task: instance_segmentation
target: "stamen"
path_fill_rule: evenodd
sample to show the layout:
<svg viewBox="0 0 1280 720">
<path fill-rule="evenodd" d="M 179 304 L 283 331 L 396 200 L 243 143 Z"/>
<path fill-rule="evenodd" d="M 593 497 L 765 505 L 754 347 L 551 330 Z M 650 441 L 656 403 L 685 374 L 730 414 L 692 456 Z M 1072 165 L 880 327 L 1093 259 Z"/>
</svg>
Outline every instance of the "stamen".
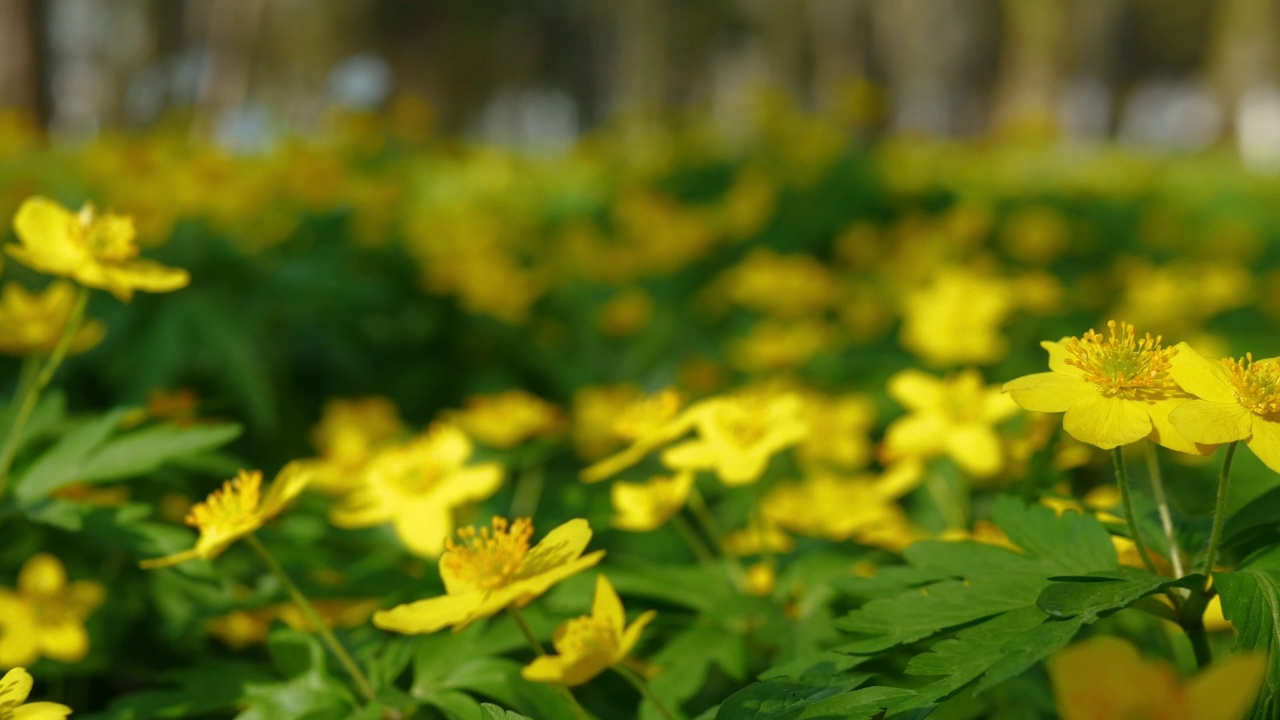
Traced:
<svg viewBox="0 0 1280 720">
<path fill-rule="evenodd" d="M 453 573 L 473 587 L 481 589 L 491 589 L 503 586 L 519 573 L 529 549 L 533 528 L 530 518 L 518 518 L 512 523 L 501 517 L 493 517 L 492 528 L 484 527 L 477 532 L 474 527 L 461 528 L 457 532 L 460 542 L 456 542 L 451 538 L 445 540 L 446 551 L 441 560 Z"/>
<path fill-rule="evenodd" d="M 224 482 L 221 488 L 215 491 L 204 501 L 193 506 L 185 520 L 187 525 L 201 529 L 217 524 L 230 525 L 254 516 L 259 506 L 262 475 L 260 471 L 249 471 L 241 470 L 235 478 Z"/>
<path fill-rule="evenodd" d="M 1280 365 L 1273 361 L 1265 362 L 1255 362 L 1250 352 L 1245 357 L 1238 360 L 1229 358 L 1222 361 L 1231 374 L 1231 381 L 1238 401 L 1246 408 L 1259 415 L 1269 415 L 1280 411 Z"/>
<path fill-rule="evenodd" d="M 1167 381 L 1171 358 L 1177 353 L 1176 348 L 1161 348 L 1162 335 L 1153 337 L 1150 333 L 1139 339 L 1132 324 L 1112 320 L 1107 323 L 1108 335 L 1104 336 L 1091 329 L 1081 338 L 1071 338 L 1064 347 L 1071 357 L 1066 358 L 1065 363 L 1082 371 L 1085 380 L 1092 383 L 1104 394 L 1134 397 L 1140 390 L 1164 385 Z"/>
</svg>

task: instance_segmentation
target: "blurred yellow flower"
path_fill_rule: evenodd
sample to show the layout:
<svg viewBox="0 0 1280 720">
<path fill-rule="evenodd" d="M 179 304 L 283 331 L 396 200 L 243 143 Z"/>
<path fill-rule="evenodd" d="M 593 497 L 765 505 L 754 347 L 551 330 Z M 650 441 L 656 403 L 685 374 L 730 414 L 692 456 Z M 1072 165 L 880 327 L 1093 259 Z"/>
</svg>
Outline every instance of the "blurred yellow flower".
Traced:
<svg viewBox="0 0 1280 720">
<path fill-rule="evenodd" d="M 239 610 L 211 619 L 206 626 L 208 633 L 234 649 L 239 649 L 266 641 L 272 622 L 279 620 L 292 629 L 312 632 L 316 630 L 296 603 L 283 603 L 247 610 Z M 363 624 L 381 603 L 376 599 L 357 600 L 327 599 L 311 601 L 316 613 L 328 627 L 352 627 Z"/>
<path fill-rule="evenodd" d="M 903 458 L 927 459 L 944 455 L 951 457 L 963 471 L 977 478 L 985 478 L 998 474 L 1004 468 L 1005 462 L 1000 435 L 995 426 L 1018 411 L 1017 405 L 996 386 L 986 386 L 979 371 L 970 368 L 942 379 L 912 368 L 893 375 L 887 383 L 887 393 L 910 411 L 907 415 L 890 423 L 886 430 L 883 452 L 886 460 L 891 462 Z"/>
<path fill-rule="evenodd" d="M 1007 342 L 999 331 L 1016 306 L 1010 283 L 1001 278 L 962 268 L 952 268 L 940 272 L 929 285 L 909 294 L 905 300 L 901 337 L 902 346 L 933 365 L 988 364 L 1002 359 L 1007 352 Z"/>
<path fill-rule="evenodd" d="M 641 391 L 633 385 L 621 384 L 615 385 L 580 387 L 575 393 L 572 400 L 571 425 L 571 436 L 575 450 L 584 460 L 597 460 L 618 447 L 626 441 L 614 428 L 614 421 L 623 411 L 642 396 Z"/>
<path fill-rule="evenodd" d="M 1280 472 L 1280 408 L 1280 360 L 1273 358 L 1254 361 L 1251 353 L 1238 360 L 1229 358 L 1216 362 L 1197 352 L 1185 343 L 1180 343 L 1171 364 L 1170 375 L 1186 391 L 1197 397 L 1175 408 L 1170 414 L 1170 420 L 1178 432 L 1193 442 L 1214 445 L 1242 440 L 1270 469 Z"/>
<path fill-rule="evenodd" d="M 100 582 L 86 580 L 68 582 L 65 568 L 57 558 L 48 554 L 37 554 L 28 559 L 19 573 L 16 591 L 0 588 L 0 667 L 26 666 L 44 656 L 67 664 L 78 662 L 88 654 L 90 639 L 84 622 L 105 599 L 106 589 Z"/>
<path fill-rule="evenodd" d="M 48 702 L 27 703 L 26 700 L 30 693 L 33 685 L 33 678 L 23 667 L 13 667 L 0 680 L 0 720 L 64 720 L 72 712 L 71 708 L 58 703 Z"/>
<path fill-rule="evenodd" d="M 1057 706 L 1063 720 L 1237 720 L 1244 717 L 1257 695 L 1266 671 L 1267 658 L 1259 654 L 1240 655 L 1215 662 L 1211 667 L 1184 683 L 1166 663 L 1146 660 L 1126 641 L 1110 636 L 1100 636 L 1058 651 L 1047 662 Z"/>
<path fill-rule="evenodd" d="M 739 486 L 754 483 L 761 477 L 774 455 L 802 441 L 808 436 L 810 429 L 801 416 L 802 402 L 796 393 L 772 393 L 761 389 L 703 400 L 688 411 L 698 432 L 698 437 L 668 448 L 662 454 L 662 461 L 667 467 L 677 470 L 711 470 L 728 486 Z"/>
<path fill-rule="evenodd" d="M 399 538 L 411 552 L 424 557 L 440 556 L 454 528 L 455 507 L 490 497 L 501 485 L 503 478 L 502 466 L 495 462 L 468 464 L 473 451 L 472 442 L 463 431 L 451 423 L 438 422 L 410 442 L 382 449 L 366 466 L 358 486 L 342 498 L 331 512 L 330 519 L 335 525 L 345 528 L 369 527 L 391 521 Z"/>
<path fill-rule="evenodd" d="M 830 269 L 817 259 L 807 254 L 782 255 L 766 249 L 755 249 L 737 265 L 726 272 L 717 280 L 729 301 L 736 305 L 783 318 L 795 318 L 819 313 L 832 306 L 835 298 L 835 279 Z"/>
<path fill-rule="evenodd" d="M 321 421 L 312 431 L 311 438 L 321 457 L 315 460 L 304 461 L 314 474 L 308 487 L 325 493 L 341 494 L 354 489 L 358 484 L 363 468 L 379 448 L 404 432 L 404 426 L 393 401 L 383 397 L 365 397 L 349 399 L 336 398 L 325 401 Z"/>
<path fill-rule="evenodd" d="M 185 287 L 189 282 L 188 272 L 136 257 L 139 252 L 132 218 L 110 213 L 99 215 L 88 204 L 76 215 L 45 197 L 32 197 L 25 201 L 14 218 L 14 227 L 21 244 L 5 246 L 8 254 L 19 262 L 43 273 L 70 278 L 87 287 L 107 290 L 124 302 L 130 300 L 134 291 L 169 292 Z"/>
<path fill-rule="evenodd" d="M 694 476 L 693 472 L 680 472 L 670 476 L 654 476 L 644 483 L 617 481 L 611 487 L 611 501 L 614 511 L 613 525 L 619 529 L 632 532 L 647 532 L 660 527 L 683 508 L 693 486 Z"/>
<path fill-rule="evenodd" d="M 557 654 L 540 656 L 523 668 L 521 674 L 526 680 L 575 686 L 585 683 L 610 667 L 624 662 L 638 641 L 643 630 L 656 615 L 655 611 L 647 611 L 627 626 L 623 606 L 617 592 L 602 573 L 597 578 L 591 615 L 579 617 L 562 623 L 553 634 L 553 644 Z"/>
<path fill-rule="evenodd" d="M 564 425 L 563 413 L 556 406 L 523 390 L 513 389 L 498 393 L 471 397 L 463 410 L 449 414 L 449 418 L 473 438 L 482 444 L 496 449 L 508 449 L 513 448 L 533 438 L 553 435 L 561 431 Z"/>
<path fill-rule="evenodd" d="M 629 337 L 644 329 L 652 319 L 655 305 L 652 295 L 639 287 L 633 287 L 621 291 L 602 306 L 599 313 L 598 324 L 602 332 L 610 337 L 623 338 Z"/>
<path fill-rule="evenodd" d="M 495 614 L 509 607 L 523 607 L 561 581 L 597 564 L 604 555 L 604 550 L 582 555 L 593 534 L 585 519 L 573 519 L 555 528 L 539 543 L 530 548 L 533 526 L 528 518 L 520 518 L 511 523 L 500 517 L 494 517 L 491 528 L 466 527 L 458 531 L 460 542 L 448 540 L 438 568 L 447 591 L 445 595 L 409 603 L 374 614 L 373 623 L 379 628 L 407 634 L 427 634 L 451 625 L 457 632 L 475 621 Z"/>
<path fill-rule="evenodd" d="M 805 395 L 803 414 L 806 422 L 813 430 L 797 448 L 797 455 L 804 465 L 829 465 L 842 470 L 853 470 L 866 466 L 872 458 L 872 446 L 869 434 L 876 422 L 877 412 L 874 400 L 866 395 L 851 393 L 832 397 L 816 393 Z"/>
<path fill-rule="evenodd" d="M 1162 348 L 1159 338 L 1148 334 L 1139 340 L 1133 325 L 1108 321 L 1109 334 L 1104 336 L 1090 329 L 1082 338 L 1066 338 L 1058 342 L 1045 341 L 1040 344 L 1048 351 L 1051 372 L 1028 375 L 1006 383 L 1003 389 L 1024 409 L 1040 412 L 1065 412 L 1063 428 L 1074 437 L 1105 450 L 1146 438 L 1177 451 L 1202 454 L 1211 449 L 1196 445 L 1175 430 L 1169 419 L 1170 411 L 1192 398 L 1177 386 L 1170 374 L 1171 360 L 1179 352 L 1178 348 Z"/>
<path fill-rule="evenodd" d="M 63 281 L 52 282 L 42 293 L 30 293 L 20 283 L 8 282 L 0 292 L 0 354 L 21 355 L 35 352 L 48 353 L 53 351 L 69 321 L 75 304 L 75 289 L 71 284 Z M 77 328 L 68 350 L 72 354 L 80 353 L 96 345 L 105 336 L 105 327 L 98 321 L 86 321 Z"/>
<path fill-rule="evenodd" d="M 818 472 L 807 476 L 800 482 L 781 483 L 773 487 L 762 502 L 762 509 L 766 518 L 781 527 L 796 533 L 838 541 L 854 539 L 863 544 L 895 550 L 900 550 L 923 536 L 910 522 L 896 500 L 918 485 L 922 476 L 921 466 L 917 462 L 905 461 L 891 466 L 880 476 L 867 474 L 846 477 L 825 472 Z"/>
<path fill-rule="evenodd" d="M 636 399 L 621 410 L 613 420 L 612 427 L 615 434 L 631 442 L 627 448 L 587 467 L 579 474 L 582 480 L 589 483 L 601 481 L 637 463 L 650 452 L 688 432 L 693 425 L 694 417 L 689 411 L 683 408 L 684 398 L 681 392 L 668 388 L 656 393 Z"/>
<path fill-rule="evenodd" d="M 788 321 L 763 321 L 755 323 L 745 337 L 732 343 L 729 349 L 729 356 L 733 365 L 748 372 L 774 372 L 802 367 L 830 345 L 834 335 L 830 324 L 820 319 L 806 318 Z"/>
<path fill-rule="evenodd" d="M 750 565 L 745 569 L 746 581 L 746 588 L 749 593 L 757 597 L 770 597 L 776 589 L 776 569 L 773 563 L 767 560 L 763 560 Z"/>
<path fill-rule="evenodd" d="M 145 569 L 169 567 L 196 558 L 211 560 L 220 554 L 236 541 L 254 532 L 281 512 L 307 486 L 312 474 L 304 465 L 294 462 L 285 466 L 264 493 L 261 492 L 262 471 L 240 470 L 236 477 L 227 481 L 204 501 L 193 505 L 184 521 L 198 530 L 199 536 L 193 548 L 169 556 L 142 561 L 139 565 Z"/>
</svg>

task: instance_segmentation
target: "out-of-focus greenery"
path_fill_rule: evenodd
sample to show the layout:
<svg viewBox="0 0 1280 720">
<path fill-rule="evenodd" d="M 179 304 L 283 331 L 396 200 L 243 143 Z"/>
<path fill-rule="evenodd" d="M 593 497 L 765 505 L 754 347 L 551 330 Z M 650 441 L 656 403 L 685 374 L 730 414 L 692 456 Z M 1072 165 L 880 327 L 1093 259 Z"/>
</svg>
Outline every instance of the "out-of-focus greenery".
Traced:
<svg viewBox="0 0 1280 720">
<path fill-rule="evenodd" d="M 537 539 L 569 518 L 586 518 L 606 558 L 522 610 L 543 644 L 563 620 L 589 612 L 596 572 L 613 581 L 630 617 L 657 610 L 632 654 L 633 671 L 676 716 L 705 718 L 1046 717 L 1084 701 L 1049 657 L 1080 635 L 1114 634 L 1192 674 L 1196 632 L 1219 659 L 1237 649 L 1272 652 L 1280 617 L 1256 600 L 1280 588 L 1274 557 L 1275 473 L 1242 448 L 1235 457 L 1213 605 L 1198 572 L 1210 531 L 1220 459 L 1131 447 L 1137 526 L 1158 557 L 1142 571 L 1104 454 L 1061 432 L 1058 416 L 1024 412 L 998 391 L 1002 382 L 1048 369 L 1040 342 L 1081 335 L 1114 317 L 1213 357 L 1275 356 L 1280 303 L 1280 178 L 1247 173 L 1228 155 L 1164 156 L 1036 143 L 971 144 L 866 137 L 857 124 L 762 103 L 750 134 L 731 138 L 707 125 L 624 125 L 591 135 L 565 156 L 529 156 L 433 136 L 421 104 L 404 99 L 382 116 L 341 115 L 323 137 L 284 143 L 266 154 L 237 156 L 164 128 L 144 136 L 104 136 L 80 148 L 51 146 L 19 116 L 0 119 L 0 219 L 33 195 L 133 216 L 144 256 L 191 272 L 189 288 L 122 301 L 94 293 L 86 314 L 106 327 L 101 343 L 69 358 L 25 425 L 9 486 L 0 499 L 0 575 L 1 597 L 34 604 L 18 573 L 41 552 L 58 558 L 72 580 L 98 582 L 102 598 L 85 617 L 59 616 L 88 630 L 88 650 L 29 663 L 38 696 L 70 705 L 78 717 L 427 718 L 575 717 L 561 692 L 520 677 L 533 655 L 513 618 L 499 615 L 456 633 L 397 635 L 368 622 L 373 610 L 442 594 L 435 555 L 407 537 L 426 521 L 392 501 L 373 522 L 355 519 L 373 500 L 377 465 L 427 428 L 455 427 L 474 450 L 464 462 L 501 467 L 501 487 L 446 506 L 447 525 L 485 524 L 490 516 L 533 516 Z M 259 534 L 367 674 L 377 700 L 365 699 L 257 557 L 240 544 L 215 559 L 144 571 L 137 563 L 191 547 L 180 522 L 189 507 L 243 467 L 273 471 L 299 458 L 318 458 L 316 487 Z M 587 712 L 600 718 L 661 717 L 620 675 L 603 675 L 570 689 Z M 656 440 L 623 423 L 642 398 L 670 387 L 686 400 L 690 423 Z M 22 357 L 0 363 L 11 398 L 0 424 L 12 431 Z M 635 442 L 636 456 L 584 484 L 582 470 Z M 1280 684 L 1280 661 L 1272 661 L 1255 716 L 1269 718 Z M 11 258 L 0 279 L 39 290 L 49 281 Z M 1160 468 L 1173 533 L 1165 532 L 1151 479 Z M 740 413 L 726 422 L 741 444 L 715 444 L 716 413 Z M 693 486 L 638 486 L 683 471 Z M 0 656 L 18 630 L 0 613 Z M 1232 690 L 1251 702 L 1255 685 Z"/>
</svg>

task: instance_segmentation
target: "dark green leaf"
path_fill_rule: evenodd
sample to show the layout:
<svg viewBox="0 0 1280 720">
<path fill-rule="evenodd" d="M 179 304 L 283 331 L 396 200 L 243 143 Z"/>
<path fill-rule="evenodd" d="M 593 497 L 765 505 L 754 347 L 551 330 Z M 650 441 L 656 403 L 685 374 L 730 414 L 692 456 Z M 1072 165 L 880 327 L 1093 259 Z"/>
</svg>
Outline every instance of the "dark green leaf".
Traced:
<svg viewBox="0 0 1280 720">
<path fill-rule="evenodd" d="M 1101 570 L 1119 568 L 1117 555 L 1109 533 L 1094 517 L 1070 511 L 1058 515 L 1050 508 L 1037 504 L 1025 505 L 1014 497 L 1005 495 L 997 498 L 992 511 L 993 520 L 1015 545 L 1023 549 L 1029 555 L 1040 559 L 1053 569 L 1048 575 L 1082 575 Z"/>
<path fill-rule="evenodd" d="M 1280 570 L 1266 569 L 1244 569 L 1232 572 L 1214 574 L 1214 584 L 1220 596 L 1224 617 L 1236 627 L 1238 633 L 1235 649 L 1239 651 L 1257 651 L 1270 657 L 1267 674 L 1262 691 L 1254 707 L 1253 717 L 1266 718 L 1275 717 L 1280 708 Z"/>
<path fill-rule="evenodd" d="M 1194 575 L 1178 580 L 1156 575 L 1135 568 L 1122 568 L 1121 570 L 1092 573 L 1082 576 L 1054 577 L 1053 583 L 1044 588 L 1037 601 L 1038 607 L 1050 615 L 1061 618 L 1081 615 L 1086 623 L 1092 623 L 1102 614 L 1115 611 L 1129 606 L 1141 599 L 1174 586 L 1189 587 L 1201 587 L 1204 581 L 1203 576 Z"/>
<path fill-rule="evenodd" d="M 716 720 L 802 720 L 871 718 L 896 702 L 913 695 L 912 690 L 884 687 L 856 688 L 868 678 L 864 675 L 856 676 L 814 676 L 810 679 L 777 678 L 751 685 L 726 699 L 715 716 Z"/>
</svg>

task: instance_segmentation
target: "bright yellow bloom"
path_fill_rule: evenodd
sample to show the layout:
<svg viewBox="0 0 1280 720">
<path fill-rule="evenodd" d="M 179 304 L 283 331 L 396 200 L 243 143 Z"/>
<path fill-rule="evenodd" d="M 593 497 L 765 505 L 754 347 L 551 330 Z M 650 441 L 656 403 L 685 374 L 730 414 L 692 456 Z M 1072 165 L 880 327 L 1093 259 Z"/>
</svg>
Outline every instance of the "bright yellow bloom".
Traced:
<svg viewBox="0 0 1280 720">
<path fill-rule="evenodd" d="M 25 703 L 33 685 L 33 678 L 24 668 L 16 667 L 7 672 L 0 680 L 0 720 L 64 720 L 72 712 L 71 708 L 58 703 L 46 702 Z"/>
<path fill-rule="evenodd" d="M 0 667 L 26 666 L 45 656 L 66 663 L 79 662 L 87 655 L 91 641 L 84 622 L 105 599 L 105 587 L 99 582 L 87 580 L 68 582 L 64 565 L 52 555 L 38 554 L 26 561 L 19 574 L 16 592 L 0 587 Z"/>
<path fill-rule="evenodd" d="M 139 250 L 132 218 L 108 213 L 99 216 L 89 204 L 75 214 L 46 198 L 32 197 L 25 201 L 14 218 L 14 227 L 21 244 L 5 246 L 8 254 L 16 260 L 42 273 L 70 278 L 87 287 L 107 290 L 124 302 L 130 300 L 134 291 L 169 292 L 185 287 L 189 282 L 188 271 L 169 267 L 137 257 Z"/>
<path fill-rule="evenodd" d="M 75 291 L 71 284 L 57 280 L 40 293 L 29 292 L 21 285 L 14 282 L 6 283 L 0 294 L 0 353 L 18 355 L 35 352 L 46 353 L 52 352 L 61 337 L 73 310 Z M 105 327 L 97 321 L 82 322 L 68 347 L 71 354 L 82 352 L 96 345 L 105 334 Z"/>
<path fill-rule="evenodd" d="M 801 417 L 802 401 L 795 393 L 774 394 L 762 390 L 704 400 L 689 411 L 699 436 L 663 451 L 662 460 L 667 467 L 677 470 L 713 470 L 726 486 L 747 485 L 758 481 L 774 455 L 804 440 L 809 435 L 809 427 Z"/>
<path fill-rule="evenodd" d="M 678 391 L 668 388 L 648 396 L 636 399 L 618 413 L 612 425 L 615 434 L 631 442 L 627 448 L 592 465 L 582 471 L 580 477 L 586 483 L 598 482 L 614 475 L 642 460 L 648 453 L 686 433 L 692 427 L 694 418 L 688 410 L 682 411 L 685 399 Z"/>
<path fill-rule="evenodd" d="M 1179 343 L 1170 373 L 1183 389 L 1199 398 L 1180 405 L 1169 415 L 1174 427 L 1190 441 L 1213 445 L 1242 440 L 1271 469 L 1280 472 L 1280 363 L 1276 358 L 1254 361 L 1251 354 L 1238 360 L 1229 358 L 1216 363 L 1183 343 Z"/>
<path fill-rule="evenodd" d="M 822 312 L 832 305 L 835 297 L 835 279 L 828 267 L 812 256 L 802 253 L 782 255 L 766 249 L 755 249 L 737 265 L 724 273 L 717 281 L 731 303 L 757 311 L 784 318 L 796 318 Z"/>
<path fill-rule="evenodd" d="M 643 630 L 657 613 L 653 610 L 645 612 L 628 626 L 620 598 L 608 578 L 598 574 L 591 615 L 579 617 L 562 623 L 553 634 L 553 645 L 558 654 L 541 656 L 522 669 L 522 675 L 526 680 L 575 686 L 587 682 L 608 668 L 624 662 L 636 644 Z"/>
<path fill-rule="evenodd" d="M 806 477 L 803 481 L 779 484 L 768 493 L 762 503 L 763 514 L 770 521 L 792 532 L 839 541 L 854 539 L 861 543 L 896 550 L 902 549 L 923 536 L 910 523 L 905 513 L 896 501 L 919 484 L 923 470 L 917 462 L 905 461 L 891 466 L 881 476 L 865 475 L 843 477 L 821 472 Z"/>
<path fill-rule="evenodd" d="M 653 476 L 647 483 L 615 482 L 611 487 L 611 500 L 615 513 L 612 524 L 619 529 L 632 532 L 647 532 L 660 527 L 684 507 L 694 483 L 694 474 L 690 472 L 681 472 L 671 476 Z"/>
<path fill-rule="evenodd" d="M 533 526 L 528 518 L 520 518 L 509 524 L 505 518 L 494 517 L 491 528 L 466 527 L 457 532 L 461 542 L 446 541 L 446 549 L 440 560 L 439 569 L 446 591 L 445 595 L 402 605 L 374 614 L 373 623 L 379 628 L 407 634 L 426 634 L 451 626 L 457 631 L 480 619 L 494 615 L 510 606 L 523 607 L 561 581 L 597 564 L 604 555 L 604 550 L 582 555 L 593 533 L 585 519 L 573 519 L 555 528 L 539 543 L 530 548 Z"/>
<path fill-rule="evenodd" d="M 344 497 L 331 513 L 331 521 L 339 527 L 350 528 L 366 527 L 391 522 L 399 538 L 411 552 L 424 557 L 439 557 L 454 529 L 454 510 L 459 506 L 488 498 L 501 486 L 503 474 L 501 465 L 495 462 L 468 464 L 473 452 L 472 442 L 456 425 L 437 422 L 424 433 L 407 443 L 383 449 L 366 466 L 359 486 Z"/>
<path fill-rule="evenodd" d="M 1007 352 L 1007 342 L 1000 332 L 1000 328 L 1015 308 L 1015 299 L 1009 281 L 962 268 L 954 268 L 940 272 L 931 284 L 909 294 L 905 301 L 901 339 L 902 346 L 933 365 L 948 365 L 968 363 L 987 364 L 1002 359 Z"/>
<path fill-rule="evenodd" d="M 943 455 L 951 457 L 960 468 L 974 477 L 983 478 L 998 474 L 1005 464 L 1000 435 L 994 426 L 1017 412 L 1017 405 L 997 387 L 985 385 L 981 374 L 974 368 L 941 379 L 915 369 L 906 369 L 889 378 L 887 393 L 910 411 L 907 415 L 892 422 L 886 430 L 883 453 L 888 461 L 904 458 L 927 459 Z"/>
<path fill-rule="evenodd" d="M 241 470 L 235 478 L 227 481 L 204 501 L 193 505 L 184 521 L 198 530 L 199 536 L 193 548 L 168 556 L 144 561 L 139 565 L 145 569 L 169 567 L 195 558 L 210 560 L 219 555 L 237 540 L 251 534 L 277 515 L 307 486 L 312 474 L 303 464 L 295 462 L 285 466 L 264 493 L 261 492 L 262 475 L 260 471 Z"/>
<path fill-rule="evenodd" d="M 1040 343 L 1048 352 L 1051 372 L 1028 375 L 1006 383 L 1003 389 L 1024 409 L 1040 412 L 1065 412 L 1063 427 L 1071 436 L 1105 450 L 1131 443 L 1146 437 L 1173 450 L 1202 454 L 1211 449 L 1196 445 L 1177 432 L 1169 420 L 1170 411 L 1192 398 L 1177 386 L 1170 375 L 1171 363 L 1179 348 L 1162 348 L 1159 336 L 1138 338 L 1132 325 L 1108 321 L 1109 334 L 1104 336 L 1091 330 L 1081 338 L 1065 338 L 1061 341 Z"/>
<path fill-rule="evenodd" d="M 1243 718 L 1255 699 L 1264 677 L 1267 663 L 1265 656 L 1257 654 L 1241 655 L 1218 661 L 1185 684 L 1166 663 L 1144 660 L 1131 644 L 1114 637 L 1102 636 L 1062 649 L 1047 661 L 1058 709 L 1063 720 L 1237 720 Z"/>
<path fill-rule="evenodd" d="M 484 445 L 499 449 L 513 448 L 535 437 L 554 435 L 562 429 L 564 421 L 561 411 L 554 405 L 523 390 L 515 389 L 493 394 L 475 396 L 469 399 L 464 409 L 451 414 L 450 419 L 476 440 Z"/>
<path fill-rule="evenodd" d="M 866 466 L 872 458 L 872 445 L 869 434 L 875 424 L 877 414 L 875 402 L 868 396 L 853 393 L 832 397 L 816 394 L 805 397 L 803 416 L 808 425 L 819 430 L 811 433 L 797 448 L 796 453 L 801 462 L 808 466 L 830 465 L 843 470 L 853 470 Z"/>
<path fill-rule="evenodd" d="M 350 399 L 335 398 L 325 401 L 321 422 L 312 430 L 312 441 L 322 457 L 308 462 L 314 473 L 309 487 L 322 492 L 341 494 L 356 488 L 364 467 L 379 447 L 404 432 L 404 426 L 392 401 L 381 396 Z"/>
</svg>

